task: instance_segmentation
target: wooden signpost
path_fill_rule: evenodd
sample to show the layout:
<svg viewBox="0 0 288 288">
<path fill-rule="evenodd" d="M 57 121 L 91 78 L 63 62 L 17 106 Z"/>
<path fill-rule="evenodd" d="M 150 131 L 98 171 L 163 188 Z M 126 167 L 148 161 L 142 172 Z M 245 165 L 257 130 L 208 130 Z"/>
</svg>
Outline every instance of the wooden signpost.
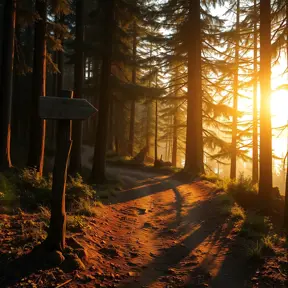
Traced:
<svg viewBox="0 0 288 288">
<path fill-rule="evenodd" d="M 71 134 L 71 120 L 84 120 L 88 118 L 97 111 L 86 99 L 73 99 L 73 91 L 62 91 L 61 93 L 61 97 L 40 97 L 39 108 L 39 114 L 40 118 L 57 120 L 57 136 L 56 152 L 53 173 L 52 195 L 51 212 L 50 224 L 48 232 L 48 236 L 45 242 L 48 249 L 51 250 L 63 251 L 65 247 L 66 225 L 65 196 L 67 173 L 67 168 L 72 145 Z"/>
</svg>

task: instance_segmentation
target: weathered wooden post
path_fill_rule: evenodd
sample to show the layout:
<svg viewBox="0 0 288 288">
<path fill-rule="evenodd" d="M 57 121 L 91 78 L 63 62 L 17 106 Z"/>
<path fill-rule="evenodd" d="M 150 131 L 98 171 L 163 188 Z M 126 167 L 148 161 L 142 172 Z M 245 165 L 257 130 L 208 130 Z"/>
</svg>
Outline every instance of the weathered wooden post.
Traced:
<svg viewBox="0 0 288 288">
<path fill-rule="evenodd" d="M 52 197 L 51 206 L 51 213 L 50 224 L 48 232 L 48 236 L 45 242 L 47 249 L 52 250 L 63 251 L 65 247 L 66 225 L 65 196 L 67 173 L 67 168 L 72 144 L 71 135 L 71 120 L 83 120 L 95 113 L 96 109 L 85 99 L 73 99 L 73 91 L 61 91 L 61 97 L 41 97 L 39 105 L 39 114 L 42 119 L 52 119 L 57 120 L 57 142 L 55 160 L 53 172 Z"/>
<path fill-rule="evenodd" d="M 56 152 L 53 173 L 52 195 L 51 208 L 51 216 L 49 229 L 48 233 L 48 237 L 46 242 L 49 249 L 54 250 L 63 251 L 65 247 L 66 225 L 65 197 L 66 186 L 67 172 L 68 162 L 70 154 L 72 144 L 71 135 L 71 120 L 57 120 L 56 147 Z M 73 91 L 61 91 L 60 95 L 62 98 L 66 98 L 73 99 Z"/>
</svg>

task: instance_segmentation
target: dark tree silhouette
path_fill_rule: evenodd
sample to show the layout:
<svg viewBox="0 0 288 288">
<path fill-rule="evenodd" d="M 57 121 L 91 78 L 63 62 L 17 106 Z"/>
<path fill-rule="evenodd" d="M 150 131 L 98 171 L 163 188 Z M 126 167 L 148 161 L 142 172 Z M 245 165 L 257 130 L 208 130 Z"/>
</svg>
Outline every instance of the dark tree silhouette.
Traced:
<svg viewBox="0 0 288 288">
<path fill-rule="evenodd" d="M 82 98 L 83 91 L 84 65 L 83 45 L 84 35 L 84 21 L 83 17 L 84 7 L 84 0 L 77 0 L 76 5 L 76 22 L 75 57 L 74 81 L 75 93 L 75 98 Z M 73 144 L 72 148 L 69 169 L 69 174 L 74 175 L 79 172 L 81 172 L 82 161 L 81 160 L 82 131 L 82 121 L 73 121 L 72 130 L 72 138 Z"/>
<path fill-rule="evenodd" d="M 106 176 L 106 161 L 105 159 L 106 155 L 106 151 L 108 131 L 108 119 L 111 94 L 110 88 L 111 66 L 113 39 L 115 21 L 114 16 L 114 0 L 108 0 L 101 4 L 103 8 L 104 14 L 104 22 L 103 24 L 106 28 L 106 32 L 103 37 L 102 50 L 102 58 L 101 81 L 100 85 L 99 108 L 99 114 L 98 123 L 94 153 L 93 166 L 92 171 L 91 178 L 94 182 L 101 183 L 105 182 Z"/>
<path fill-rule="evenodd" d="M 240 30 L 240 0 L 237 0 L 236 13 L 236 18 L 235 41 L 235 50 L 234 61 L 235 61 L 234 65 L 234 69 L 233 92 L 233 106 L 234 112 L 233 110 L 232 131 L 232 139 L 231 156 L 230 177 L 231 179 L 235 179 L 237 175 L 236 175 L 237 153 L 237 144 L 238 132 L 237 134 L 238 126 L 237 128 L 238 120 L 238 101 L 239 71 L 238 73 L 239 65 L 239 52 Z"/>
<path fill-rule="evenodd" d="M 272 190 L 272 140 L 271 117 L 270 105 L 271 89 L 271 0 L 261 0 L 260 3 L 260 86 L 261 92 L 260 115 L 260 168 L 259 191 L 259 195 L 266 200 L 270 198 Z"/>
<path fill-rule="evenodd" d="M 202 123 L 202 88 L 201 81 L 202 83 L 201 68 L 201 9 L 200 0 L 190 2 L 189 7 L 189 27 L 191 30 L 191 35 L 188 40 L 188 90 L 187 113 L 187 122 L 186 157 L 185 169 L 195 176 L 204 172 L 203 155 L 203 146 Z"/>
<path fill-rule="evenodd" d="M 44 174 L 43 173 L 44 158 L 45 144 L 46 124 L 45 120 L 40 119 L 38 114 L 39 98 L 41 96 L 46 96 L 46 40 L 47 0 L 36 0 L 35 9 L 39 16 L 35 23 L 34 42 L 34 55 L 33 70 L 32 93 L 31 113 L 30 122 L 30 143 L 28 159 L 28 167 L 35 167 L 40 175 Z"/>
<path fill-rule="evenodd" d="M 6 0 L 5 7 L 4 5 L 3 42 L 2 54 L 1 79 L 0 104 L 0 127 L 1 131 L 0 136 L 0 169 L 6 169 L 11 167 L 10 147 L 11 129 L 11 112 L 12 104 L 13 82 L 13 72 L 14 54 L 14 50 L 16 14 L 16 0 Z"/>
<path fill-rule="evenodd" d="M 254 22 L 253 26 L 254 32 L 253 38 L 254 42 L 253 46 L 254 50 L 253 63 L 254 72 L 253 95 L 253 149 L 253 156 L 252 175 L 252 179 L 253 183 L 257 183 L 258 182 L 259 174 L 259 158 L 258 131 L 258 102 L 257 97 L 258 97 L 257 93 L 258 89 L 258 74 L 257 76 L 258 70 L 258 30 L 257 26 L 258 20 L 258 13 L 257 0 L 254 0 Z"/>
<path fill-rule="evenodd" d="M 129 142 L 128 153 L 132 156 L 133 156 L 134 148 L 135 127 L 135 113 L 136 103 L 135 99 L 132 99 L 131 101 L 130 118 L 129 137 Z M 132 78 L 132 84 L 136 84 L 136 67 L 137 47 L 137 26 L 135 21 L 134 20 L 133 27 L 133 59 Z"/>
</svg>

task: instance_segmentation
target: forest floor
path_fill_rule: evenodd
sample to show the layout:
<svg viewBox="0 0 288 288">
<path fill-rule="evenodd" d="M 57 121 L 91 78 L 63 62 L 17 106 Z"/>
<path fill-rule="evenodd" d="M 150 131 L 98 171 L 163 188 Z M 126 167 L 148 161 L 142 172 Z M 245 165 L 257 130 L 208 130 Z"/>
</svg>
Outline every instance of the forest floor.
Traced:
<svg viewBox="0 0 288 288">
<path fill-rule="evenodd" d="M 17 254 L 22 248 L 23 254 L 18 261 L 0 280 L 0 287 L 102 287 L 147 287 L 151 288 L 186 287 L 215 287 L 219 288 L 266 287 L 287 287 L 287 252 L 283 238 L 273 249 L 273 253 L 269 253 L 258 261 L 247 261 L 247 251 L 250 241 L 240 233 L 243 222 L 232 220 L 230 213 L 223 213 L 220 200 L 224 193 L 216 190 L 211 183 L 204 181 L 193 182 L 174 174 L 163 175 L 135 169 L 119 167 L 110 167 L 109 172 L 122 180 L 124 188 L 111 194 L 98 209 L 97 217 L 87 217 L 80 223 L 81 229 L 75 232 L 68 231 L 68 238 L 85 249 L 84 266 L 81 270 L 71 272 L 61 268 L 35 267 L 28 269 L 31 261 L 25 254 L 31 250 L 26 236 L 25 243 L 20 242 L 31 221 L 38 231 L 42 220 L 35 214 L 28 214 L 21 212 L 16 215 L 0 215 L 0 264 L 3 271 L 12 253 Z M 26 228 L 19 229 L 23 223 Z"/>
</svg>

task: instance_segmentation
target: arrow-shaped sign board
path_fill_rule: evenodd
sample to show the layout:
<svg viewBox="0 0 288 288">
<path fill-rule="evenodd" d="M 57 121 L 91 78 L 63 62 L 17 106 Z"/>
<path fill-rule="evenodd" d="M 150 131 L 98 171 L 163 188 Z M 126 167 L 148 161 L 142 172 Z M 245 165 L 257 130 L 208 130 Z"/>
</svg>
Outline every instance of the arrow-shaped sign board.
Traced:
<svg viewBox="0 0 288 288">
<path fill-rule="evenodd" d="M 65 120 L 84 120 L 88 118 L 94 114 L 97 110 L 94 106 L 85 99 L 76 99 L 78 98 L 73 99 L 56 97 L 40 97 L 39 106 L 39 114 L 40 118 L 44 119 Z"/>
</svg>

